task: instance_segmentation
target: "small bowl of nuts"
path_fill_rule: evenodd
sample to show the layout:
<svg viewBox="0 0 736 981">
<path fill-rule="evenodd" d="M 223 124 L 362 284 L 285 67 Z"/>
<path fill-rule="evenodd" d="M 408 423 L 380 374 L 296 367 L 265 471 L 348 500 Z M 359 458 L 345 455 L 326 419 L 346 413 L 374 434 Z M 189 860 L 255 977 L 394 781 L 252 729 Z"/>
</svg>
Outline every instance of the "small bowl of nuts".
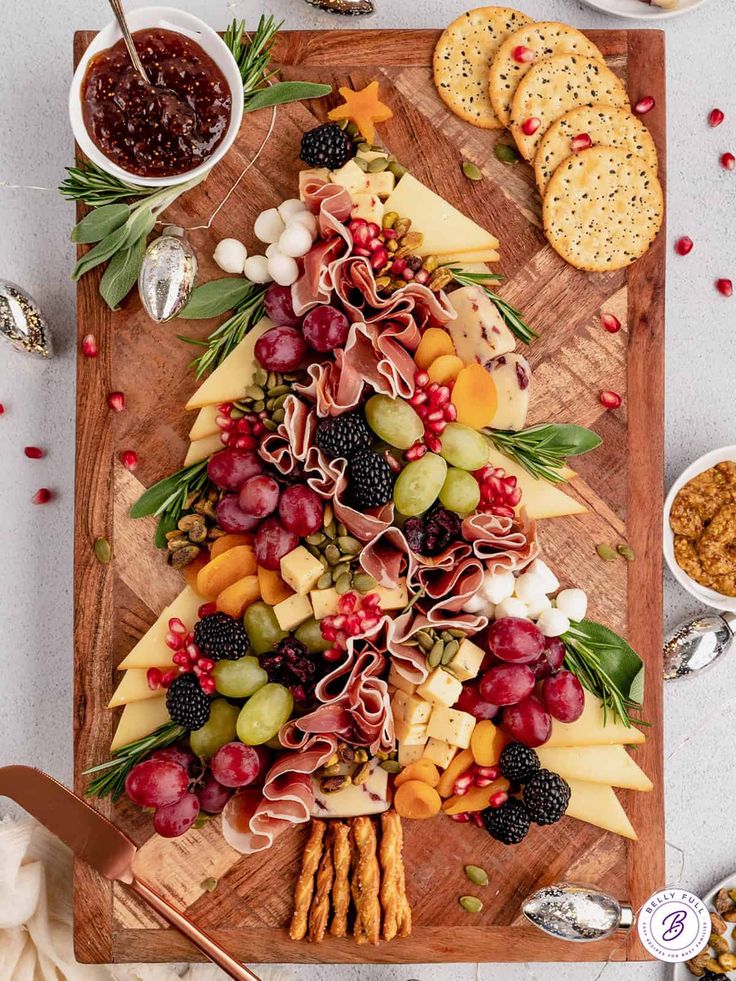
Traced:
<svg viewBox="0 0 736 981">
<path fill-rule="evenodd" d="M 736 969 L 736 875 L 733 873 L 713 888 L 702 900 L 710 913 L 711 923 L 711 934 L 705 948 L 692 958 L 684 963 L 679 963 L 674 966 L 673 981 L 689 981 L 693 976 L 707 979 L 713 976 L 725 977 Z"/>
</svg>

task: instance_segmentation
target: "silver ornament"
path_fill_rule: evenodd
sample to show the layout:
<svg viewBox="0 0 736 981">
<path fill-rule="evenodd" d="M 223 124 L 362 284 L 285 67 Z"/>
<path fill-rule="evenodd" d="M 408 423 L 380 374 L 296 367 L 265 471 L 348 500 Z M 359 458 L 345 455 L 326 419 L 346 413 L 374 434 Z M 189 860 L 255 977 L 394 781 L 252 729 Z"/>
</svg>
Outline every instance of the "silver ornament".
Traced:
<svg viewBox="0 0 736 981">
<path fill-rule="evenodd" d="M 17 284 L 0 278 L 0 334 L 18 350 L 36 357 L 49 359 L 53 354 L 53 348 L 51 331 L 41 311 L 32 296 Z"/>
<path fill-rule="evenodd" d="M 522 905 L 522 911 L 529 921 L 548 935 L 563 940 L 577 942 L 590 942 L 602 940 L 619 930 L 630 929 L 635 921 L 631 905 L 623 903 L 591 886 L 567 882 L 561 882 L 540 889 L 527 898 Z"/>
<path fill-rule="evenodd" d="M 713 665 L 724 654 L 732 647 L 736 625 L 736 614 L 725 611 L 721 613 L 705 612 L 689 621 L 679 625 L 665 643 L 663 650 L 663 672 L 665 680 L 672 680 L 690 677 Z"/>
<path fill-rule="evenodd" d="M 374 6 L 371 0 L 305 0 L 311 5 L 332 13 L 347 15 L 362 15 L 374 13 Z"/>
<path fill-rule="evenodd" d="M 143 307 L 154 322 L 163 323 L 177 316 L 188 302 L 195 284 L 197 272 L 197 259 L 181 228 L 174 226 L 167 226 L 160 237 L 149 244 L 145 252 L 138 279 L 138 288 Z"/>
</svg>

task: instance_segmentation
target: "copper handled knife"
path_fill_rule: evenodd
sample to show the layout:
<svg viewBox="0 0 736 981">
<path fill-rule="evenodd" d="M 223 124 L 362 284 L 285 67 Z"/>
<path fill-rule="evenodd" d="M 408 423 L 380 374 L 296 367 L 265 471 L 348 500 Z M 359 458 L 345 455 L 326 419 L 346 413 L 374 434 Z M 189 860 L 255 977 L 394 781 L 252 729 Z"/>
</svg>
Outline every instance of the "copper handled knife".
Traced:
<svg viewBox="0 0 736 981">
<path fill-rule="evenodd" d="M 37 769 L 20 765 L 0 767 L 0 795 L 8 797 L 20 805 L 67 845 L 79 857 L 109 880 L 123 883 L 135 893 L 170 924 L 177 929 L 228 975 L 237 981 L 261 981 L 258 977 L 231 956 L 207 934 L 196 926 L 181 912 L 172 906 L 133 872 L 133 862 L 137 849 L 131 840 L 104 817 L 58 782 Z"/>
</svg>

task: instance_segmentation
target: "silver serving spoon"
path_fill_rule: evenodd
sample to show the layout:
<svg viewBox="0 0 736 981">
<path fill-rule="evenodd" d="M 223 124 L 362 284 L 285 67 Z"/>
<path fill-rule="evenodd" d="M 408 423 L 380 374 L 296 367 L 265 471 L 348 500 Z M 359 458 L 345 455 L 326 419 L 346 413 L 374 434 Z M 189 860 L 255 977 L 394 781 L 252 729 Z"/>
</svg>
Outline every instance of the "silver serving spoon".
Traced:
<svg viewBox="0 0 736 981">
<path fill-rule="evenodd" d="M 148 85 L 152 84 L 142 63 L 135 47 L 131 33 L 129 29 L 122 5 L 121 0 L 109 0 L 110 5 L 114 13 L 121 31 L 125 45 L 134 68 Z"/>
<path fill-rule="evenodd" d="M 374 6 L 372 0 L 305 0 L 311 5 L 333 13 L 345 15 L 362 15 L 374 13 Z"/>
<path fill-rule="evenodd" d="M 674 680 L 690 677 L 711 666 L 732 648 L 736 627 L 736 613 L 725 611 L 720 613 L 704 613 L 679 625 L 666 641 L 663 650 L 663 672 L 665 680 Z"/>
</svg>

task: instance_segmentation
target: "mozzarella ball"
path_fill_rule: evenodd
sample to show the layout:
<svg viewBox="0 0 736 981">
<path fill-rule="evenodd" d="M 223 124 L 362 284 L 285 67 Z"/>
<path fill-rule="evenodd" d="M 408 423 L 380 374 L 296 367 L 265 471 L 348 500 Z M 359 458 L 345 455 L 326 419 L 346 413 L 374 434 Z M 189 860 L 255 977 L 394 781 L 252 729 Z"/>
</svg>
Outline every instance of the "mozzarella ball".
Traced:
<svg viewBox="0 0 736 981">
<path fill-rule="evenodd" d="M 281 253 L 278 242 L 268 245 L 265 251 L 266 258 L 271 258 L 273 255 Z"/>
<path fill-rule="evenodd" d="M 285 224 L 275 207 L 261 212 L 254 222 L 254 233 L 259 240 L 266 243 L 273 243 L 278 241 L 285 228 Z"/>
<path fill-rule="evenodd" d="M 559 587 L 559 580 L 547 564 L 540 559 L 534 559 L 526 569 L 525 572 L 537 576 L 541 581 L 544 593 L 549 594 L 555 592 Z"/>
<path fill-rule="evenodd" d="M 293 223 L 286 227 L 278 241 L 279 250 L 286 255 L 294 258 L 303 256 L 312 248 L 312 237 L 310 231 L 305 225 L 298 223 Z"/>
<path fill-rule="evenodd" d="M 526 604 L 519 599 L 514 597 L 510 597 L 505 599 L 495 607 L 494 618 L 498 620 L 508 617 L 512 617 L 525 619 L 529 619 Z"/>
<path fill-rule="evenodd" d="M 542 579 L 531 572 L 524 572 L 516 578 L 514 591 L 514 595 L 525 602 L 533 598 L 536 599 L 541 594 L 545 594 L 544 584 Z"/>
<path fill-rule="evenodd" d="M 294 215 L 290 218 L 288 223 L 289 225 L 298 224 L 305 226 L 309 231 L 313 240 L 316 239 L 318 232 L 318 222 L 315 215 L 308 211 L 304 211 Z"/>
<path fill-rule="evenodd" d="M 549 609 L 552 605 L 549 597 L 542 593 L 534 597 L 529 598 L 526 602 L 529 617 L 536 620 L 545 610 Z"/>
<path fill-rule="evenodd" d="M 268 261 L 265 256 L 255 255 L 247 258 L 245 262 L 243 271 L 246 278 L 253 283 L 264 284 L 272 281 L 272 277 L 269 272 L 268 267 Z"/>
<path fill-rule="evenodd" d="M 557 637 L 567 632 L 570 626 L 570 622 L 568 618 L 561 610 L 554 608 L 550 608 L 542 613 L 539 617 L 536 623 L 537 627 L 545 637 Z"/>
<path fill-rule="evenodd" d="M 308 211 L 305 203 L 298 199 L 292 198 L 284 200 L 278 207 L 277 210 L 284 223 L 288 224 L 295 215 Z"/>
<path fill-rule="evenodd" d="M 298 279 L 299 273 L 299 268 L 294 258 L 287 256 L 280 252 L 277 252 L 268 259 L 268 271 L 272 279 L 281 286 L 290 286 Z"/>
<path fill-rule="evenodd" d="M 515 584 L 515 578 L 512 572 L 508 571 L 499 571 L 497 572 L 486 572 L 480 590 L 487 600 L 491 602 L 495 605 L 513 595 Z"/>
<path fill-rule="evenodd" d="M 558 593 L 555 601 L 557 609 L 562 611 L 571 621 L 580 621 L 584 619 L 587 611 L 588 600 L 587 595 L 584 590 L 577 588 L 568 588 Z"/>
<path fill-rule="evenodd" d="M 473 614 L 481 613 L 485 608 L 487 601 L 483 595 L 479 590 L 465 601 L 463 605 L 463 611 Z"/>
<path fill-rule="evenodd" d="M 215 263 L 224 271 L 228 273 L 239 274 L 243 274 L 244 264 L 248 255 L 247 250 L 244 244 L 237 240 L 232 238 L 228 238 L 220 241 L 216 247 L 213 256 Z"/>
</svg>

